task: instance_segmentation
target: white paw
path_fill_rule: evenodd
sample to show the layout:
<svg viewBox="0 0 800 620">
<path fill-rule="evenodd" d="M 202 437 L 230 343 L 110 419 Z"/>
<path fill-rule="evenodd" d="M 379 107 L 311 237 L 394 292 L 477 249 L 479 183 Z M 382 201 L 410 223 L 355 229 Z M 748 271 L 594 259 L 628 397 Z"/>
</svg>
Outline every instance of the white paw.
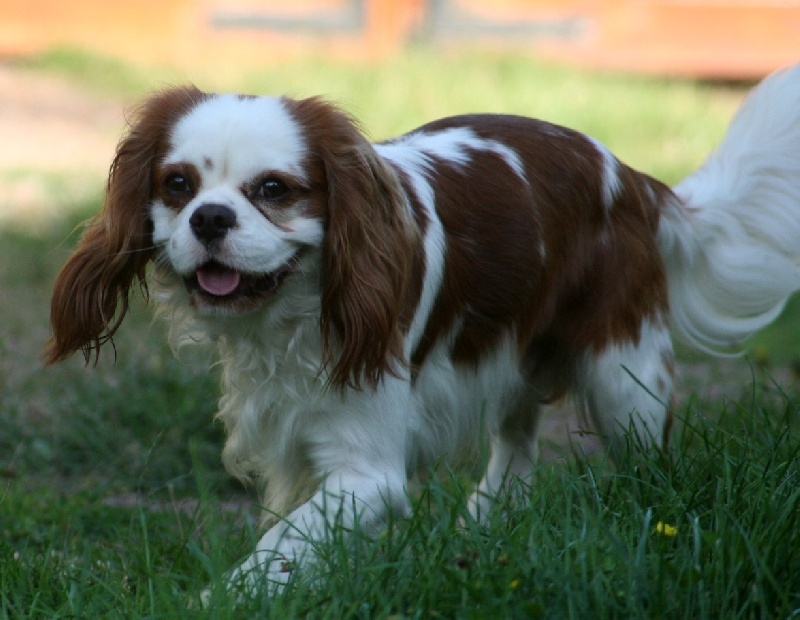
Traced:
<svg viewBox="0 0 800 620">
<path fill-rule="evenodd" d="M 255 596 L 262 595 L 274 596 L 283 591 L 298 563 L 273 552 L 256 551 L 223 578 L 224 596 L 233 597 L 240 603 Z M 214 588 L 208 586 L 200 594 L 200 604 L 202 608 L 208 609 L 214 596 Z"/>
</svg>

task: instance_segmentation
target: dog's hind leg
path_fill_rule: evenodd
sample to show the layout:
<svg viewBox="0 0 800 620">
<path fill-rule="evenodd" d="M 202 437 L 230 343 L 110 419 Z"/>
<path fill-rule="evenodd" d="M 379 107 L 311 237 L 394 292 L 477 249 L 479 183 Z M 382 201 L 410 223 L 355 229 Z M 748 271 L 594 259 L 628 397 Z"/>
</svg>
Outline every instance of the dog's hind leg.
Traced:
<svg viewBox="0 0 800 620">
<path fill-rule="evenodd" d="M 516 399 L 490 440 L 491 453 L 484 476 L 469 499 L 468 508 L 473 518 L 478 521 L 485 520 L 495 498 L 505 487 L 508 482 L 515 477 L 524 480 L 530 477 L 538 456 L 538 445 L 536 437 L 539 423 L 539 403 L 532 389 L 525 389 Z"/>
<path fill-rule="evenodd" d="M 671 399 L 674 369 L 673 349 L 667 324 L 662 320 L 643 321 L 638 340 L 613 344 L 587 360 L 584 380 L 589 411 L 594 423 L 615 457 L 619 457 L 626 444 L 626 433 L 630 432 L 635 446 L 639 448 L 663 447 L 667 441 L 671 423 Z"/>
</svg>

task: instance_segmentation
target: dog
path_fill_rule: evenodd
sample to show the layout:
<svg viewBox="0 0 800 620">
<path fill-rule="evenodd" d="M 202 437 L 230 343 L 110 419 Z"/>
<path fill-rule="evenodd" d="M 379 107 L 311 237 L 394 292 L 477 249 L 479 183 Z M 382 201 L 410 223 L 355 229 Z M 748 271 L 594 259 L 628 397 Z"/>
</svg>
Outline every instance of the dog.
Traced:
<svg viewBox="0 0 800 620">
<path fill-rule="evenodd" d="M 439 119 L 395 139 L 371 144 L 351 116 L 326 100 L 211 94 L 187 86 L 155 93 L 136 112 L 111 164 L 103 208 L 92 220 L 55 281 L 51 310 L 52 336 L 44 355 L 50 365 L 81 349 L 89 362 L 118 330 L 127 312 L 132 288 L 149 286 L 175 346 L 208 342 L 217 348 L 223 376 L 219 414 L 228 435 L 222 457 L 230 473 L 259 481 L 267 513 L 285 517 L 270 527 L 233 575 L 282 587 L 292 567 L 313 561 L 315 544 L 333 523 L 379 528 L 389 511 L 406 512 L 408 476 L 446 458 L 457 458 L 481 436 L 490 438 L 491 454 L 483 477 L 469 501 L 470 513 L 481 520 L 508 479 L 529 476 L 537 457 L 536 432 L 541 408 L 567 394 L 575 394 L 614 454 L 632 437 L 643 450 L 667 444 L 675 364 L 670 329 L 698 349 L 729 352 L 774 318 L 800 282 L 800 69 L 799 65 L 771 75 L 748 96 L 718 150 L 697 171 L 673 188 L 625 165 L 598 141 L 566 128 L 521 116 L 478 114 Z"/>
</svg>

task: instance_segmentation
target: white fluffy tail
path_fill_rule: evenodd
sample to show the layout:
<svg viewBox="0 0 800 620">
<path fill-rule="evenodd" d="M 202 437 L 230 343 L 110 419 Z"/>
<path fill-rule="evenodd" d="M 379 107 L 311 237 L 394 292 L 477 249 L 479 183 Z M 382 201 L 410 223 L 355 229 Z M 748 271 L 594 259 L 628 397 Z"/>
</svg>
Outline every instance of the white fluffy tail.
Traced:
<svg viewBox="0 0 800 620">
<path fill-rule="evenodd" d="M 672 320 L 676 333 L 694 347 L 714 353 L 730 353 L 752 334 L 772 321 L 781 311 L 788 297 L 800 287 L 800 65 L 773 73 L 751 92 L 734 119 L 721 145 L 698 170 L 673 188 L 681 203 L 665 209 L 659 229 L 659 241 L 667 267 Z"/>
</svg>

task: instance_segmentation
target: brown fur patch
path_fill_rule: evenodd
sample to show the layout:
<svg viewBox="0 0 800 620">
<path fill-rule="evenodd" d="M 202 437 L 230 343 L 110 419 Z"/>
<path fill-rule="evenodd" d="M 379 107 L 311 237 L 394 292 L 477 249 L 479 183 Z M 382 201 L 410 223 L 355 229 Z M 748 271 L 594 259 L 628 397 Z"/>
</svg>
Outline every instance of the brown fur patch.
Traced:
<svg viewBox="0 0 800 620">
<path fill-rule="evenodd" d="M 102 344 L 111 340 L 127 312 L 129 291 L 134 281 L 138 281 L 146 295 L 145 272 L 147 264 L 153 257 L 152 228 L 147 208 L 152 197 L 154 169 L 168 147 L 168 132 L 180 116 L 184 114 L 207 96 L 194 88 L 178 88 L 165 91 L 151 98 L 134 114 L 128 134 L 121 140 L 111 166 L 103 209 L 87 225 L 76 251 L 62 268 L 55 282 L 51 303 L 51 322 L 53 333 L 44 353 L 46 363 L 51 364 L 61 360 L 81 348 L 88 363 L 93 353 L 96 357 Z"/>
<path fill-rule="evenodd" d="M 359 131 L 353 120 L 334 106 L 319 99 L 314 98 L 300 101 L 284 100 L 287 107 L 303 128 L 310 156 L 304 166 L 314 187 L 321 191 L 315 202 L 325 222 L 326 231 L 322 252 L 323 258 L 321 302 L 321 325 L 324 359 L 329 370 L 330 384 L 337 388 L 360 387 L 363 382 L 375 387 L 386 372 L 397 372 L 397 364 L 406 364 L 403 348 L 409 304 L 413 303 L 413 291 L 419 288 L 419 233 L 408 211 L 406 200 L 397 175 L 380 157 Z"/>
<path fill-rule="evenodd" d="M 604 205 L 603 158 L 595 145 L 581 134 L 534 120 L 517 117 L 482 115 L 444 119 L 425 126 L 420 131 L 435 132 L 454 127 L 469 127 L 481 138 L 497 141 L 514 150 L 523 162 L 527 184 L 494 150 L 471 150 L 469 162 L 463 166 L 432 157 L 435 172 L 430 179 L 446 238 L 445 270 L 442 287 L 422 338 L 411 358 L 415 365 L 422 364 L 434 344 L 461 322 L 451 353 L 455 362 L 474 366 L 496 346 L 502 336 L 513 329 L 528 372 L 545 386 L 551 398 L 562 392 L 583 351 L 600 351 L 613 342 L 638 341 L 642 320 L 662 314 L 668 304 L 664 268 L 654 237 L 658 221 L 658 205 L 648 200 L 647 186 L 662 200 L 671 195 L 659 182 L 619 164 L 619 188 L 612 205 Z"/>
</svg>

